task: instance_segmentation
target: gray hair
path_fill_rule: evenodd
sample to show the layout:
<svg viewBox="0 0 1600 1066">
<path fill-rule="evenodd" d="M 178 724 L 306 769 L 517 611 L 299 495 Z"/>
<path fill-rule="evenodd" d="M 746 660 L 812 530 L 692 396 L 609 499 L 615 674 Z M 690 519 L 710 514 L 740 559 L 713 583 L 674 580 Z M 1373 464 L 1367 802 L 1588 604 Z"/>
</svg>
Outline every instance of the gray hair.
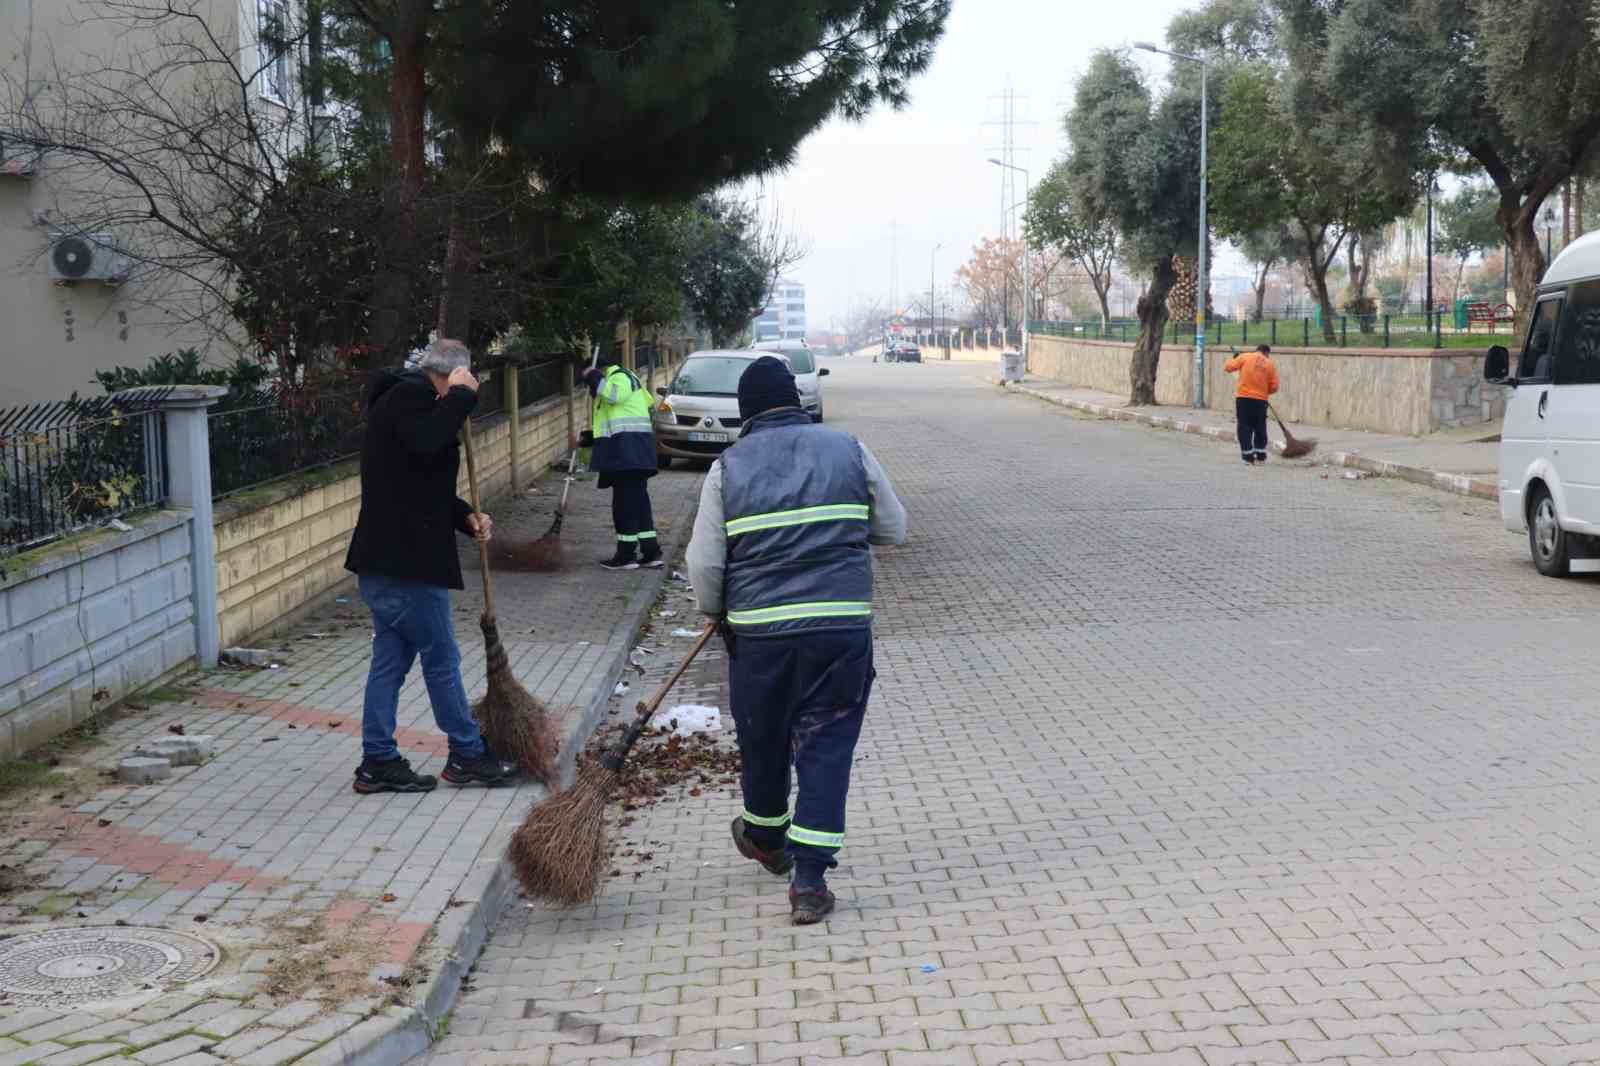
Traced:
<svg viewBox="0 0 1600 1066">
<path fill-rule="evenodd" d="M 406 361 L 405 367 L 446 376 L 455 369 L 470 369 L 471 359 L 470 351 L 462 341 L 441 338 L 430 343 L 426 348 L 413 352 Z"/>
</svg>

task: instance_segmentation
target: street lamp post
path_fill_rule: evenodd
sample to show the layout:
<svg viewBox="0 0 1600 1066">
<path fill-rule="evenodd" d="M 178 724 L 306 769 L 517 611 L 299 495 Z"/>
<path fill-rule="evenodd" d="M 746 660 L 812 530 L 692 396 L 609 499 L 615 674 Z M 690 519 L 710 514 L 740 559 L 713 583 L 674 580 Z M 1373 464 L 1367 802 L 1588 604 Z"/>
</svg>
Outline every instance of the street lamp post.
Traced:
<svg viewBox="0 0 1600 1066">
<path fill-rule="evenodd" d="M 936 299 L 935 288 L 935 262 L 937 253 L 942 247 L 942 243 L 936 243 L 930 255 L 930 294 L 929 303 L 930 325 L 933 332 L 933 341 L 937 344 L 938 336 L 938 326 L 935 308 Z"/>
<path fill-rule="evenodd" d="M 1430 175 L 1427 193 L 1426 224 L 1426 245 L 1425 324 L 1425 328 L 1430 332 L 1434 331 L 1433 317 L 1435 313 L 1433 274 L 1433 230 L 1434 224 L 1433 197 L 1436 186 L 1434 176 Z"/>
<path fill-rule="evenodd" d="M 1203 56 L 1182 54 L 1163 49 L 1150 42 L 1136 42 L 1135 47 L 1175 59 L 1197 63 L 1201 70 L 1201 118 L 1198 269 L 1195 321 L 1194 407 L 1205 408 L 1207 301 L 1208 290 L 1207 279 L 1208 235 L 1207 208 L 1208 146 L 1208 80 L 1209 64 Z"/>
<path fill-rule="evenodd" d="M 1026 367 L 1029 341 L 1030 261 L 1027 239 L 1024 234 L 1023 243 L 1022 339 L 1021 352 Z M 987 161 L 1001 168 L 1020 172 L 1024 178 L 1024 195 L 1023 206 L 1026 206 L 1031 196 L 1031 186 L 1028 171 L 1024 168 L 1006 163 L 998 159 L 991 158 Z"/>
</svg>

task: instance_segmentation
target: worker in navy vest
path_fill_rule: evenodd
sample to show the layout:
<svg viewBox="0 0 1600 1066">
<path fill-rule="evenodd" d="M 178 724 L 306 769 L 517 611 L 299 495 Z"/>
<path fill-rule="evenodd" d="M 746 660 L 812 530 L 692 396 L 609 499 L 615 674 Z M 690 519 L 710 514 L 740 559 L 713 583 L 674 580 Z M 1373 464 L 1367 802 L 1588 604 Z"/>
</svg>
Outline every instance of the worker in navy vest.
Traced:
<svg viewBox="0 0 1600 1066">
<path fill-rule="evenodd" d="M 844 841 L 849 775 L 873 679 L 871 546 L 904 543 L 906 514 L 882 468 L 868 450 L 848 434 L 813 423 L 801 405 L 793 376 L 784 362 L 769 356 L 756 360 L 743 374 L 737 387 L 742 427 L 740 438 L 712 467 L 704 482 L 687 564 L 700 609 L 721 621 L 730 652 L 730 697 L 742 759 L 743 811 L 731 824 L 737 850 L 776 876 L 794 876 L 789 890 L 793 923 L 810 925 L 828 916 L 836 902 L 824 879 Z M 799 790 L 791 808 L 791 768 Z"/>
</svg>

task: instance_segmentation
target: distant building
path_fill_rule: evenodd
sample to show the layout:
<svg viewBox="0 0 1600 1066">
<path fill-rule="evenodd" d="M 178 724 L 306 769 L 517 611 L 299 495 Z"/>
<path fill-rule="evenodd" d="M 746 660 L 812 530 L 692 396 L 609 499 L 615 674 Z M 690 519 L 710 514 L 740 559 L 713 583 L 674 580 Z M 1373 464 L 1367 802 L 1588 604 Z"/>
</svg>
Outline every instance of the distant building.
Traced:
<svg viewBox="0 0 1600 1066">
<path fill-rule="evenodd" d="M 779 278 L 762 312 L 751 324 L 756 342 L 778 340 L 802 340 L 806 337 L 805 289 L 801 283 L 784 278 Z"/>
</svg>

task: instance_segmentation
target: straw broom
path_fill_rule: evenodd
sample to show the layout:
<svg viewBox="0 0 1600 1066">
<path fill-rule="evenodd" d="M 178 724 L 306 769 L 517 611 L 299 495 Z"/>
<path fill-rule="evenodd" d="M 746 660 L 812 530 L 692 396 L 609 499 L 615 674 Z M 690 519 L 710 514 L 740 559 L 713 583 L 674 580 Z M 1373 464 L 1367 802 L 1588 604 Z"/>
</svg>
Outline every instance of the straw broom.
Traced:
<svg viewBox="0 0 1600 1066">
<path fill-rule="evenodd" d="M 534 541 L 520 544 L 508 543 L 497 549 L 497 555 L 505 568 L 520 571 L 552 571 L 561 569 L 565 561 L 565 554 L 560 537 L 565 518 L 568 496 L 574 477 L 579 448 L 576 444 L 572 450 L 560 500 L 551 526 L 545 534 Z M 599 345 L 594 345 L 590 367 L 591 371 L 598 365 Z"/>
<path fill-rule="evenodd" d="M 485 695 L 471 707 L 488 741 L 496 753 L 510 758 L 534 778 L 550 787 L 556 780 L 556 763 L 559 747 L 548 708 L 517 681 L 511 669 L 509 659 L 498 632 L 493 603 L 488 543 L 478 539 L 485 608 L 479 620 L 485 643 L 487 675 Z M 462 428 L 473 512 L 482 517 L 470 419 Z"/>
<path fill-rule="evenodd" d="M 665 697 L 717 629 L 708 624 L 675 670 L 649 698 L 636 704 L 636 716 L 624 734 L 598 762 L 588 761 L 581 767 L 575 785 L 535 806 L 512 837 L 509 857 L 523 887 L 529 895 L 569 905 L 588 902 L 597 891 L 607 860 L 605 809 L 618 782 L 627 756 Z"/>
</svg>

